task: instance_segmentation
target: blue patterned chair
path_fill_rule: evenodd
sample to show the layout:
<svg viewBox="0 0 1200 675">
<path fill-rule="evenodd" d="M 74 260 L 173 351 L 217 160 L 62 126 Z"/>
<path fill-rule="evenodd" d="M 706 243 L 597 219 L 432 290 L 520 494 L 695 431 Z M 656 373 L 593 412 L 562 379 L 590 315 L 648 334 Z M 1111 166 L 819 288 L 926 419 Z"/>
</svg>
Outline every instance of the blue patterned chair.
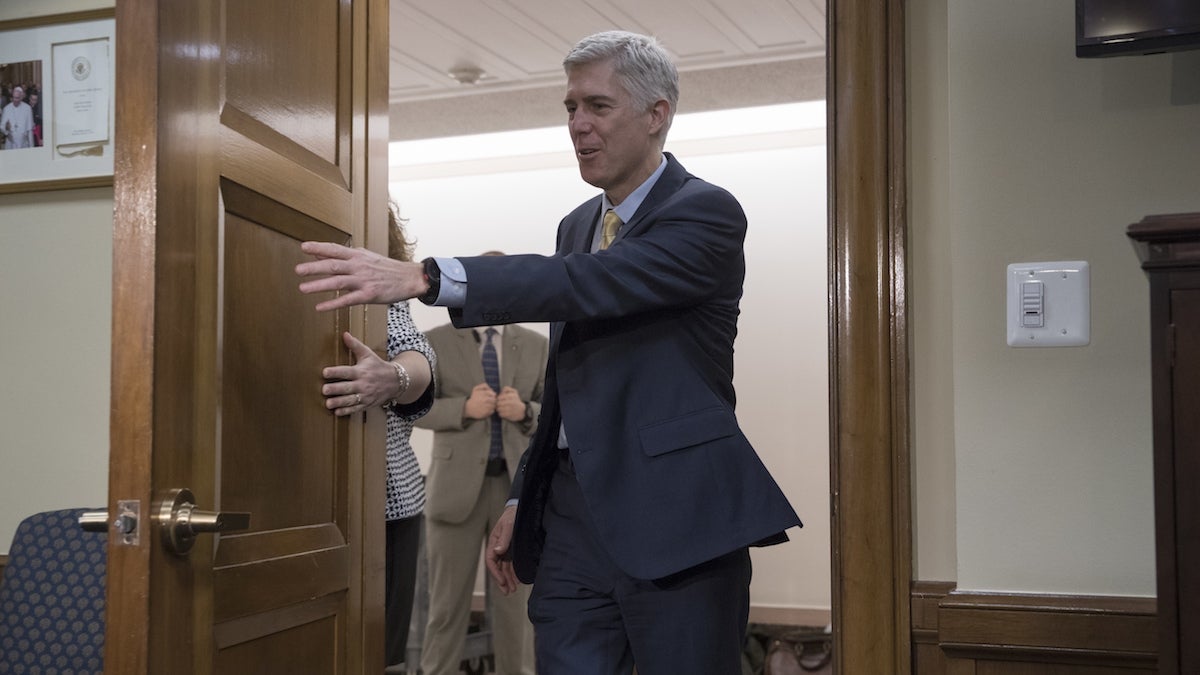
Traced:
<svg viewBox="0 0 1200 675">
<path fill-rule="evenodd" d="M 79 516 L 85 509 L 40 512 L 21 521 L 14 536 L 0 586 L 0 675 L 102 675 L 105 623 L 106 533 L 83 532 L 79 524 Z"/>
</svg>

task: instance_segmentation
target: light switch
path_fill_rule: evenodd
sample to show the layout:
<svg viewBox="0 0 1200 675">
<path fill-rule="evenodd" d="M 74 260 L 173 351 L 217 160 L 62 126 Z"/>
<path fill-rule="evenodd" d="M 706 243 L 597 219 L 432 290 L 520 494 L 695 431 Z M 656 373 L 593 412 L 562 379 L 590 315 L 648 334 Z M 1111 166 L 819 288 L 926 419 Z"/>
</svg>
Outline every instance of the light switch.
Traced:
<svg viewBox="0 0 1200 675">
<path fill-rule="evenodd" d="M 1082 346 L 1090 343 L 1090 290 L 1089 267 L 1087 261 L 1060 261 L 1053 262 L 1009 264 L 1007 270 L 1007 344 L 1016 347 L 1043 347 Z"/>
<path fill-rule="evenodd" d="M 1039 328 L 1044 326 L 1043 301 L 1043 281 L 1021 281 L 1021 326 L 1027 328 Z"/>
</svg>

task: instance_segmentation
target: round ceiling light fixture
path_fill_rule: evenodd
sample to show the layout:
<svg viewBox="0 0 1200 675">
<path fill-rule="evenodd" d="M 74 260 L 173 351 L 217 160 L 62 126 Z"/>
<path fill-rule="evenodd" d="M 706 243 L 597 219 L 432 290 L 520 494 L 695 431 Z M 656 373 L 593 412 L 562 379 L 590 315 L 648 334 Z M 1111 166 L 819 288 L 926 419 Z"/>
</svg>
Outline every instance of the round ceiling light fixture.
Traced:
<svg viewBox="0 0 1200 675">
<path fill-rule="evenodd" d="M 449 76 L 460 84 L 465 85 L 473 85 L 478 83 L 479 81 L 488 77 L 486 73 L 480 68 L 471 66 L 457 67 L 447 72 Z"/>
</svg>

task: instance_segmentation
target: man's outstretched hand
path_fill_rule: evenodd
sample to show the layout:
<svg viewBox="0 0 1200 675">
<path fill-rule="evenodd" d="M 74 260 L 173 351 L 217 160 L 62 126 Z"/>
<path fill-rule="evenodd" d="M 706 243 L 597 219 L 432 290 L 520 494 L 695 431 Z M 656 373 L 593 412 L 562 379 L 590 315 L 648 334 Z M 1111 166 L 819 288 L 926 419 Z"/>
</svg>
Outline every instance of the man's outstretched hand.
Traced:
<svg viewBox="0 0 1200 675">
<path fill-rule="evenodd" d="M 429 289 L 424 277 L 422 264 L 414 262 L 401 262 L 362 248 L 352 248 L 333 243 L 309 241 L 301 244 L 301 251 L 315 257 L 314 261 L 297 264 L 295 271 L 297 275 L 303 277 L 323 277 L 302 282 L 298 288 L 305 294 L 335 291 L 339 293 L 336 297 L 317 303 L 317 311 L 326 311 L 364 304 L 387 304 L 420 296 Z"/>
</svg>

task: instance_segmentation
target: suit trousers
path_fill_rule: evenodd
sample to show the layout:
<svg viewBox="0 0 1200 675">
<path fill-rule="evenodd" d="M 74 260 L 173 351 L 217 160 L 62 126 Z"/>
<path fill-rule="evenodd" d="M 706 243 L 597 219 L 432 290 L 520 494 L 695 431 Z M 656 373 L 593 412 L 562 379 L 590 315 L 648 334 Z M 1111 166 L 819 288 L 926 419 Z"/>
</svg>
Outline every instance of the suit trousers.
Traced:
<svg viewBox="0 0 1200 675">
<path fill-rule="evenodd" d="M 554 475 L 543 519 L 546 540 L 529 601 L 529 614 L 535 628 L 538 675 L 626 675 L 636 666 L 638 675 L 740 675 L 742 652 L 748 620 L 751 565 L 746 547 L 662 579 L 642 580 L 631 577 L 616 566 L 601 544 L 566 452 Z"/>
<path fill-rule="evenodd" d="M 426 516 L 426 548 L 428 557 L 430 608 L 420 664 L 424 675 L 458 675 L 469 621 L 470 607 L 479 567 L 481 551 L 493 526 L 503 511 L 511 484 L 508 473 L 485 477 L 478 500 L 468 517 L 461 523 L 449 523 Z M 490 615 L 496 675 L 531 675 L 533 671 L 533 632 L 527 614 L 528 587 L 521 585 L 513 595 L 503 596 L 485 571 L 489 588 Z"/>
</svg>

